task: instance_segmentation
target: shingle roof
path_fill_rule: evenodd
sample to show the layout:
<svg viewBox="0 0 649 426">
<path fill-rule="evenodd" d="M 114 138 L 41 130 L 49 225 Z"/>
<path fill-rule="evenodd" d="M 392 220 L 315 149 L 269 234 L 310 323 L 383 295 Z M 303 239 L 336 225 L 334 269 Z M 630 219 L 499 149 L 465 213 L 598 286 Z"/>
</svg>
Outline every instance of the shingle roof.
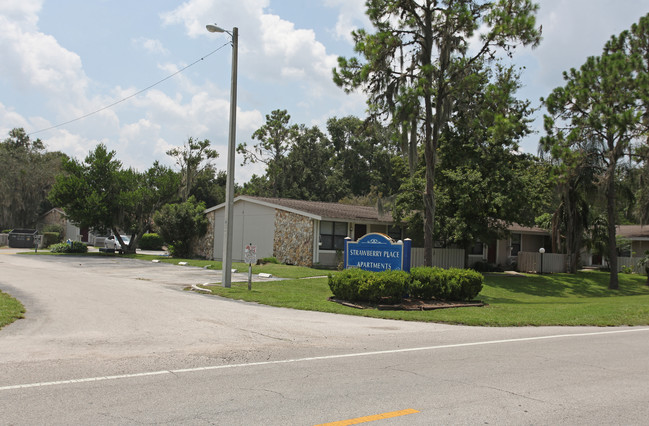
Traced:
<svg viewBox="0 0 649 426">
<path fill-rule="evenodd" d="M 393 219 L 390 213 L 385 213 L 380 216 L 376 207 L 359 206 L 336 203 L 312 201 L 297 200 L 282 198 L 276 198 L 249 196 L 242 196 L 243 199 L 255 200 L 274 205 L 315 215 L 327 219 L 359 219 L 369 221 L 393 223 Z"/>
<path fill-rule="evenodd" d="M 635 225 L 620 225 L 616 227 L 616 235 L 630 239 L 649 239 L 649 226 Z"/>
</svg>

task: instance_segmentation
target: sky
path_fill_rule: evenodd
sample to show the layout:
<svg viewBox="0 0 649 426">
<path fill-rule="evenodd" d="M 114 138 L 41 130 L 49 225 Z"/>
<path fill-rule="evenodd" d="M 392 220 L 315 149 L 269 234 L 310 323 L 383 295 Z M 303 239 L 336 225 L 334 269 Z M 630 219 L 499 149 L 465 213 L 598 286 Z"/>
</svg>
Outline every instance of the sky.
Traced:
<svg viewBox="0 0 649 426">
<path fill-rule="evenodd" d="M 354 57 L 351 30 L 369 27 L 363 0 L 136 0 L 1 0 L 0 5 L 0 140 L 5 139 L 12 128 L 23 127 L 32 139 L 41 138 L 49 151 L 61 151 L 81 160 L 101 142 L 126 166 L 145 171 L 157 160 L 166 165 L 175 166 L 165 151 L 184 144 L 188 138 L 209 139 L 220 155 L 214 162 L 218 170 L 226 169 L 232 54 L 229 34 L 208 33 L 205 24 L 216 24 L 226 29 L 239 28 L 237 125 L 236 142 L 254 145 L 251 134 L 265 122 L 265 116 L 275 109 L 287 109 L 294 123 L 325 128 L 330 117 L 365 116 L 366 105 L 363 93 L 347 94 L 332 82 L 332 71 L 339 56 Z M 534 115 L 536 133 L 524 140 L 520 150 L 536 154 L 542 127 L 543 110 L 539 99 L 563 83 L 562 72 L 583 64 L 588 56 L 598 55 L 611 35 L 619 34 L 649 12 L 649 0 L 541 0 L 536 22 L 542 26 L 543 40 L 537 48 L 517 48 L 512 61 L 522 68 L 520 98 L 529 99 L 538 110 Z M 235 179 L 239 185 L 264 172 L 262 164 L 240 166 L 243 158 L 237 155 Z"/>
</svg>

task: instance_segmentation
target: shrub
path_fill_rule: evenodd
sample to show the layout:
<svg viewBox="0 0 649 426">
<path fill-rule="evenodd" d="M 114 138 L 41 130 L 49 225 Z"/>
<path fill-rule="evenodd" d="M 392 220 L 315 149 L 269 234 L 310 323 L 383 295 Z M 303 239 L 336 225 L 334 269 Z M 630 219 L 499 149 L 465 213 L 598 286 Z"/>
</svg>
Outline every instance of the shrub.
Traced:
<svg viewBox="0 0 649 426">
<path fill-rule="evenodd" d="M 408 273 L 401 271 L 370 272 L 359 269 L 348 269 L 335 274 L 329 274 L 329 285 L 332 292 L 336 298 L 351 301 L 358 301 L 374 303 L 382 302 L 389 303 L 395 303 L 400 301 L 405 293 L 408 285 L 409 279 Z"/>
<path fill-rule="evenodd" d="M 167 244 L 170 254 L 174 257 L 187 257 L 192 255 L 192 250 L 191 243 L 193 239 L 203 236 L 207 232 L 208 221 L 204 214 L 205 206 L 204 202 L 197 202 L 193 196 L 186 201 L 178 204 L 166 204 L 159 211 L 154 214 L 154 219 L 161 236 Z"/>
<path fill-rule="evenodd" d="M 423 300 L 432 300 L 430 299 L 461 301 L 473 300 L 482 290 L 484 278 L 480 273 L 472 270 L 419 267 L 412 269 L 410 274 L 400 271 L 370 272 L 358 269 L 348 269 L 338 273 L 329 275 L 329 287 L 336 298 L 351 301 L 396 303 L 402 300 L 404 294 L 408 292 L 411 297 Z"/>
<path fill-rule="evenodd" d="M 347 269 L 335 274 L 329 274 L 329 286 L 334 296 L 340 299 L 350 301 L 360 301 L 359 290 L 360 286 L 366 281 L 371 273 L 360 269 Z"/>
<path fill-rule="evenodd" d="M 163 239 L 156 233 L 147 233 L 142 236 L 139 242 L 139 248 L 146 250 L 161 250 L 164 243 Z"/>
<path fill-rule="evenodd" d="M 51 245 L 59 243 L 62 241 L 62 235 L 57 232 L 43 232 L 43 243 L 45 247 L 49 247 Z"/>
<path fill-rule="evenodd" d="M 447 275 L 444 269 L 437 267 L 430 268 L 428 267 L 419 267 L 411 269 L 411 281 L 408 290 L 411 297 L 424 300 L 437 299 L 442 299 L 445 294 L 448 293 L 446 289 L 447 285 Z"/>
<path fill-rule="evenodd" d="M 624 274 L 632 274 L 633 272 L 633 268 L 629 266 L 625 265 L 624 264 L 621 268 L 621 272 Z"/>
<path fill-rule="evenodd" d="M 274 264 L 279 264 L 279 261 L 274 257 L 264 257 L 266 258 L 262 258 L 258 263 L 265 264 L 269 263 Z"/>
<path fill-rule="evenodd" d="M 50 251 L 53 253 L 86 253 L 88 250 L 87 245 L 78 241 L 74 241 L 70 243 L 72 244 L 62 243 L 55 244 L 49 247 Z"/>
<path fill-rule="evenodd" d="M 475 299 L 482 289 L 484 280 L 484 277 L 478 272 L 466 269 L 448 269 L 449 279 L 449 285 L 450 293 L 448 298 L 451 300 L 467 301 Z"/>
<path fill-rule="evenodd" d="M 436 268 L 419 267 L 411 269 L 411 280 L 409 288 L 409 293 L 411 297 L 426 300 L 432 299 L 461 301 L 474 299 L 482 289 L 484 278 L 480 273 L 469 269 L 460 269 L 452 268 L 447 270 L 440 268 Z"/>
<path fill-rule="evenodd" d="M 474 263 L 471 267 L 471 269 L 472 269 L 479 272 L 502 272 L 502 268 L 497 265 L 488 262 L 483 260 Z M 515 270 L 515 266 L 514 264 L 514 268 Z"/>
</svg>

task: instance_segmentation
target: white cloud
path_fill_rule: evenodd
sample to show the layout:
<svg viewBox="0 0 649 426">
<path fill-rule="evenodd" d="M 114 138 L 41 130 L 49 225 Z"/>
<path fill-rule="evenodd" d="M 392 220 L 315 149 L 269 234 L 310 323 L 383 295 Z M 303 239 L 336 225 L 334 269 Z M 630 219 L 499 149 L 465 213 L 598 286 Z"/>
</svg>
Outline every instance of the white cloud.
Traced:
<svg viewBox="0 0 649 426">
<path fill-rule="evenodd" d="M 37 25 L 38 19 L 38 14 L 42 8 L 43 0 L 3 0 L 0 4 L 0 15 L 4 16 L 10 21 L 22 26 L 26 26 L 33 29 Z"/>
<path fill-rule="evenodd" d="M 51 94 L 68 98 L 82 96 L 87 86 L 88 80 L 83 71 L 80 56 L 60 46 L 54 37 L 35 31 L 31 31 L 22 27 L 19 22 L 12 22 L 8 16 L 0 14 L 0 27 L 4 29 L 0 33 L 0 76 L 27 90 L 43 90 Z"/>
<path fill-rule="evenodd" d="M 351 45 L 353 42 L 351 31 L 362 28 L 370 29 L 371 25 L 366 13 L 365 0 L 325 0 L 324 5 L 334 8 L 339 8 L 339 13 L 334 32 L 336 38 L 348 41 Z"/>
<path fill-rule="evenodd" d="M 166 49 L 160 40 L 144 38 L 140 37 L 132 40 L 133 44 L 144 49 L 150 53 L 157 54 L 168 55 L 169 53 L 168 49 Z"/>
</svg>

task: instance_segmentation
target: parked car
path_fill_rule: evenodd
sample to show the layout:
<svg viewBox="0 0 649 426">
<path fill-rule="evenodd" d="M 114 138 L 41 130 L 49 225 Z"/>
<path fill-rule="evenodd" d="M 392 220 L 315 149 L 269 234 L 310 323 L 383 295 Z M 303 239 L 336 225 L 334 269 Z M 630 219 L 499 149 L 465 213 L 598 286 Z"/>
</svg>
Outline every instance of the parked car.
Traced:
<svg viewBox="0 0 649 426">
<path fill-rule="evenodd" d="M 107 237 L 104 242 L 105 248 L 109 250 L 113 250 L 117 251 L 121 253 L 123 252 L 123 250 L 119 242 L 115 236 L 116 235 L 112 235 L 108 237 Z M 124 235 L 120 235 L 122 240 L 125 245 L 127 245 L 130 243 L 130 239 L 128 236 Z"/>
</svg>

